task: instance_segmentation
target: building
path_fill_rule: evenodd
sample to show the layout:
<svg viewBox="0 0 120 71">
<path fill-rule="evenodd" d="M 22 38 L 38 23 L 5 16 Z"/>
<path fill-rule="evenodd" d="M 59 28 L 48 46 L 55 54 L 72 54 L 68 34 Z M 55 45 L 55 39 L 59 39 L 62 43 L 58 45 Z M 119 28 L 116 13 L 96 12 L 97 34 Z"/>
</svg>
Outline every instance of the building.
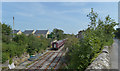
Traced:
<svg viewBox="0 0 120 71">
<path fill-rule="evenodd" d="M 25 30 L 23 33 L 27 36 L 31 34 L 34 35 L 35 31 L 33 30 Z"/>
<path fill-rule="evenodd" d="M 41 36 L 42 36 L 46 38 L 48 37 L 49 31 L 47 30 L 37 30 L 36 29 L 35 34 L 39 39 L 40 37 Z"/>
<path fill-rule="evenodd" d="M 15 33 L 13 34 L 21 35 L 23 33 L 19 30 L 12 30 L 12 34 Z"/>
</svg>

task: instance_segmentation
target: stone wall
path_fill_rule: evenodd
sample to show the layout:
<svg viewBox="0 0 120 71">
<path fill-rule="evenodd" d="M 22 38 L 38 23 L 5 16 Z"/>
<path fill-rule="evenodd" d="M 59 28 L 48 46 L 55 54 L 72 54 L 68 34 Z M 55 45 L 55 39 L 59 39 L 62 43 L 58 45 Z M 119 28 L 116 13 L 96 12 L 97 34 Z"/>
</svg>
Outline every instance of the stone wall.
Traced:
<svg viewBox="0 0 120 71">
<path fill-rule="evenodd" d="M 109 47 L 107 46 L 106 45 L 104 49 L 103 49 L 101 54 L 91 63 L 85 71 L 92 69 L 110 69 L 110 60 Z"/>
</svg>

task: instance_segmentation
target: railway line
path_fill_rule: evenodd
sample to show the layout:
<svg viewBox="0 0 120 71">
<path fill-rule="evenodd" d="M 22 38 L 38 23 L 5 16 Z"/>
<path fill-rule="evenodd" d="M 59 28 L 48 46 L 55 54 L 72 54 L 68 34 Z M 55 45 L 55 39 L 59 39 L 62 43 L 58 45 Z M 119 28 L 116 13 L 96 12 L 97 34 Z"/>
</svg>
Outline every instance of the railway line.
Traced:
<svg viewBox="0 0 120 71">
<path fill-rule="evenodd" d="M 64 52 L 62 50 L 64 47 L 64 43 L 66 39 L 62 40 L 61 40 L 54 42 L 52 42 L 52 49 L 53 49 L 58 51 L 49 51 L 45 54 L 43 55 L 36 61 L 32 64 L 27 67 L 26 69 L 45 69 L 45 71 L 48 69 L 55 69 L 60 66 L 58 65 L 60 61 L 61 57 L 62 57 Z"/>
<path fill-rule="evenodd" d="M 52 56 L 56 53 L 54 52 L 50 54 L 50 55 L 45 58 L 46 59 L 42 61 L 37 64 L 37 68 L 35 69 L 40 69 L 46 61 L 50 59 L 51 57 Z"/>
<path fill-rule="evenodd" d="M 61 58 L 64 53 L 61 54 L 61 55 L 54 66 L 53 69 L 57 69 L 56 68 Z"/>
<path fill-rule="evenodd" d="M 59 52 L 56 56 L 57 57 L 53 57 L 55 58 L 49 63 L 45 69 L 45 71 L 48 69 L 56 69 L 57 66 L 63 54 L 63 52 Z"/>
<path fill-rule="evenodd" d="M 41 59 L 39 59 L 31 65 L 26 68 L 27 69 L 32 69 L 30 68 L 37 64 L 40 60 L 44 59 L 45 57 L 49 55 L 49 52 L 48 52 L 41 57 L 39 58 Z"/>
<path fill-rule="evenodd" d="M 45 69 L 45 71 L 48 69 L 56 69 L 57 66 L 63 54 L 62 49 L 63 48 L 62 46 L 60 50 L 59 48 L 59 50 L 55 52 L 56 51 L 51 52 L 53 51 L 48 52 L 35 62 L 31 65 L 29 66 L 27 66 L 29 67 L 25 69 Z"/>
<path fill-rule="evenodd" d="M 51 64 L 56 60 L 54 59 L 58 59 L 57 58 L 60 54 L 60 52 L 58 53 L 57 54 L 47 66 L 45 69 L 49 69 L 47 68 L 52 67 Z"/>
</svg>

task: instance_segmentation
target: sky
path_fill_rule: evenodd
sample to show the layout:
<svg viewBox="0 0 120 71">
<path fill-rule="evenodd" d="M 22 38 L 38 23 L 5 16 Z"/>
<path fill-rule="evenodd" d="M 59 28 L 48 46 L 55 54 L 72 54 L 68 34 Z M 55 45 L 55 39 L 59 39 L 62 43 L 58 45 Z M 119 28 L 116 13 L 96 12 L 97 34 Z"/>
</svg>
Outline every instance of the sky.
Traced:
<svg viewBox="0 0 120 71">
<path fill-rule="evenodd" d="M 2 0 L 2 2 L 29 2 L 27 1 L 32 2 L 118 2 L 120 0 Z"/>
<path fill-rule="evenodd" d="M 116 2 L 2 2 L 2 23 L 4 23 L 10 25 L 12 28 L 13 26 L 13 15 L 15 19 L 14 24 L 15 22 L 15 29 L 18 30 L 24 31 L 25 30 L 49 30 L 50 32 L 55 28 L 61 29 L 66 33 L 73 34 L 71 33 L 76 34 L 81 30 L 85 30 L 88 26 L 90 21 L 88 17 L 87 16 L 91 10 L 92 7 L 96 13 L 97 12 L 100 19 L 104 20 L 104 18 L 108 15 L 117 22 L 118 22 L 118 3 Z"/>
</svg>

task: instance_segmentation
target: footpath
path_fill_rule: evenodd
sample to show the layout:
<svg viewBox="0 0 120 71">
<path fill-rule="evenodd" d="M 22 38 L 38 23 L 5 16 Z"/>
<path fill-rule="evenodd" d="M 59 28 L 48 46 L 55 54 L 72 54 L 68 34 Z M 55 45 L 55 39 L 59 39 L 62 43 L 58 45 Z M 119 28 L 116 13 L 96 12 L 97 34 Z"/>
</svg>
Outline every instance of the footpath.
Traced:
<svg viewBox="0 0 120 71">
<path fill-rule="evenodd" d="M 110 50 L 110 68 L 113 69 L 118 69 L 118 39 L 114 39 L 114 42 Z M 120 68 L 120 67 L 119 66 L 119 68 Z"/>
</svg>

